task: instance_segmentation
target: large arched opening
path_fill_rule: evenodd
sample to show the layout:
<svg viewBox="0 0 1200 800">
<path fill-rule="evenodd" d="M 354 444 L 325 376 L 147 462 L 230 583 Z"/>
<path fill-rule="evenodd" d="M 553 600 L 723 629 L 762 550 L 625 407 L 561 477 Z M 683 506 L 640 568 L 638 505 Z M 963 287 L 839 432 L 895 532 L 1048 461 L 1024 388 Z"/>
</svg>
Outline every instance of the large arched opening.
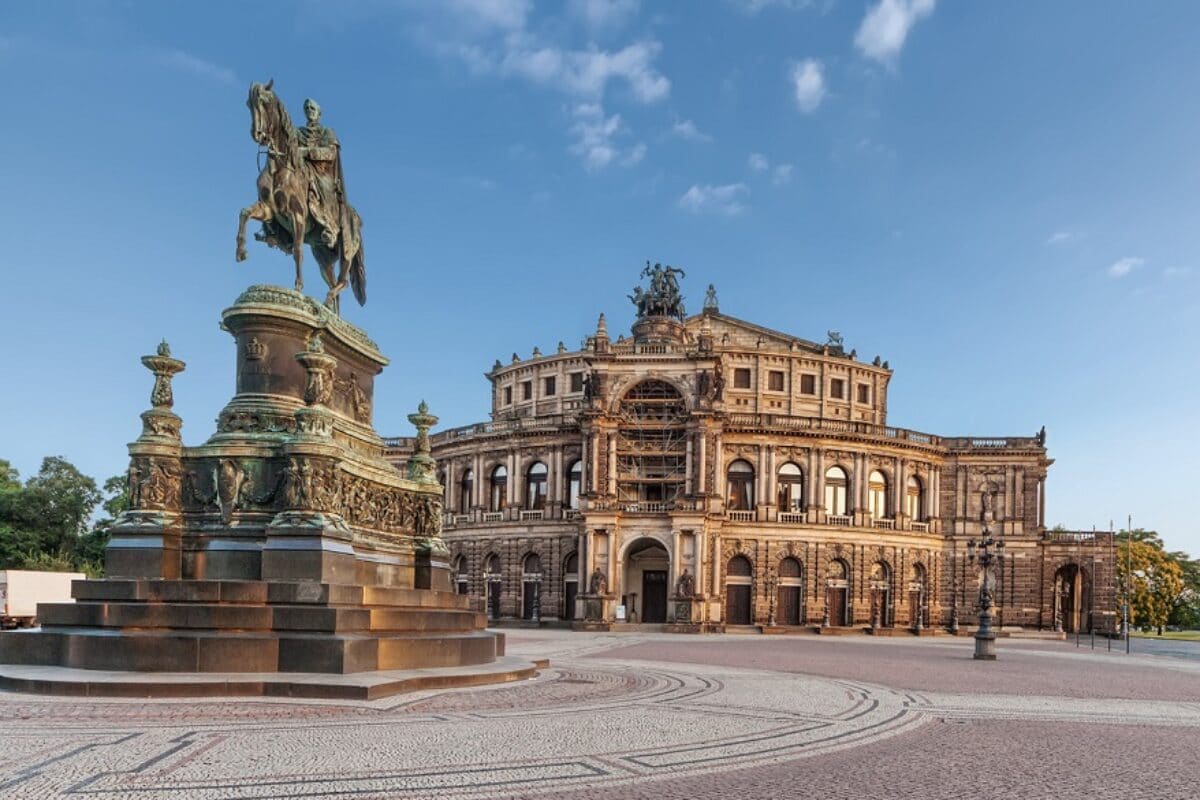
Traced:
<svg viewBox="0 0 1200 800">
<path fill-rule="evenodd" d="M 752 597 L 753 568 L 750 560 L 743 555 L 735 555 L 727 564 L 725 589 L 726 597 L 726 625 L 751 625 L 753 620 Z"/>
<path fill-rule="evenodd" d="M 779 563 L 778 576 L 777 620 L 781 625 L 798 626 L 804 622 L 803 598 L 803 571 L 799 560 L 794 557 L 786 557 Z"/>
<path fill-rule="evenodd" d="M 1091 591 L 1091 576 L 1077 564 L 1068 564 L 1059 568 L 1056 572 L 1054 580 L 1057 626 L 1069 633 L 1090 631 Z"/>
<path fill-rule="evenodd" d="M 622 592 L 622 603 L 626 609 L 626 618 L 628 622 L 665 623 L 667 619 L 668 578 L 670 567 L 670 556 L 663 544 L 654 538 L 640 538 L 631 543 L 624 555 L 624 580 Z"/>
</svg>

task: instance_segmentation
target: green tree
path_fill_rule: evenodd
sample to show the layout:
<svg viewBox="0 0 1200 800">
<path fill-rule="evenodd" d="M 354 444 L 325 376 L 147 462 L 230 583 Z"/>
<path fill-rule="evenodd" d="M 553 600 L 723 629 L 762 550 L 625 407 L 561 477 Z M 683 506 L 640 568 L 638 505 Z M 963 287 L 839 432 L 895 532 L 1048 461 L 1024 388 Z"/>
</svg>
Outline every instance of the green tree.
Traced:
<svg viewBox="0 0 1200 800">
<path fill-rule="evenodd" d="M 1135 529 L 1131 532 L 1122 531 L 1117 534 L 1118 548 L 1118 583 L 1123 595 L 1129 598 L 1130 610 L 1129 625 L 1157 628 L 1160 634 L 1185 593 L 1184 571 L 1177 561 L 1164 550 L 1162 541 L 1156 532 Z"/>
<path fill-rule="evenodd" d="M 88 534 L 93 513 L 102 498 L 94 480 L 83 474 L 63 457 L 46 457 L 39 471 L 22 485 L 16 472 L 7 461 L 0 461 L 0 568 L 74 567 L 80 563 L 80 548 Z"/>
</svg>

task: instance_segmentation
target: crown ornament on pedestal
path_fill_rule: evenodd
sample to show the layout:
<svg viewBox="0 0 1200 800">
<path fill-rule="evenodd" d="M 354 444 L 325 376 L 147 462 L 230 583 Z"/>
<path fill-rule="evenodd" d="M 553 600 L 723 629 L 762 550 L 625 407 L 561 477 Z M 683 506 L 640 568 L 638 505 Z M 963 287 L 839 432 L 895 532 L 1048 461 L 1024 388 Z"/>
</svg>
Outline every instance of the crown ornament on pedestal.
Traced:
<svg viewBox="0 0 1200 800">
<path fill-rule="evenodd" d="M 436 472 L 436 460 L 432 457 L 429 436 L 429 429 L 438 423 L 438 417 L 430 414 L 427 403 L 422 399 L 415 414 L 408 414 L 408 419 L 417 429 L 416 444 L 413 455 L 407 462 L 408 478 L 424 483 L 437 483 Z"/>
<path fill-rule="evenodd" d="M 154 374 L 155 378 L 150 398 L 152 408 L 142 414 L 143 426 L 142 437 L 166 438 L 176 440 L 180 438 L 181 419 L 171 411 L 173 404 L 172 378 L 186 368 L 185 362 L 172 357 L 169 344 L 163 339 L 158 346 L 155 354 L 141 357 L 142 364 Z"/>
</svg>

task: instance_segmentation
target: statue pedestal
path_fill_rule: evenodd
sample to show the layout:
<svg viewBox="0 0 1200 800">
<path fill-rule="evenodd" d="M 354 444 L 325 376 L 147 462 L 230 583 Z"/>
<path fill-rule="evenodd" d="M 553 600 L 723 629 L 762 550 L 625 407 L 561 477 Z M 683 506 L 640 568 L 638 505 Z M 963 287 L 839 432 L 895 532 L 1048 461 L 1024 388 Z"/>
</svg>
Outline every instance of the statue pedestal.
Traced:
<svg viewBox="0 0 1200 800">
<path fill-rule="evenodd" d="M 383 458 L 383 442 L 372 427 L 374 378 L 388 362 L 364 333 L 298 292 L 256 285 L 223 313 L 223 325 L 237 343 L 237 392 L 219 415 L 217 432 L 202 446 L 182 447 L 178 419 L 170 411 L 170 377 L 184 368 L 165 347 L 144 361 L 155 372 L 154 409 L 143 414 L 143 435 L 130 446 L 131 509 L 115 523 L 106 556 L 107 579 L 75 582 L 75 603 L 42 604 L 40 629 L 0 633 L 0 665 L 35 665 L 130 672 L 243 673 L 298 672 L 328 674 L 492 664 L 503 652 L 503 636 L 486 631 L 486 619 L 468 597 L 451 593 L 448 550 L 441 538 L 441 489 L 430 461 L 402 473 Z M 472 683 L 476 677 L 467 671 L 445 683 Z M 65 691 L 47 678 L 43 691 Z M 422 424 L 434 419 L 422 410 Z"/>
<path fill-rule="evenodd" d="M 698 613 L 701 601 L 693 596 L 678 596 L 671 597 L 674 604 L 674 618 L 666 625 L 665 631 L 675 633 L 701 633 L 702 627 L 698 620 Z"/>
</svg>

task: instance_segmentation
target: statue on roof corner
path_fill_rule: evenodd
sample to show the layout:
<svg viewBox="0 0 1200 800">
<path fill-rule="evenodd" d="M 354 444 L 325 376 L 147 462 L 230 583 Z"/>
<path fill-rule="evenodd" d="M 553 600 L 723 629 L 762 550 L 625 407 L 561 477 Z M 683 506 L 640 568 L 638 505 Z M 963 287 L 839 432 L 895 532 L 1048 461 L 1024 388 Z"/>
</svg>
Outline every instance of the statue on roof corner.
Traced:
<svg viewBox="0 0 1200 800">
<path fill-rule="evenodd" d="M 241 211 L 237 239 L 237 261 L 246 259 L 245 229 L 248 219 L 260 220 L 263 229 L 255 238 L 292 255 L 295 265 L 295 290 L 303 291 L 303 246 L 308 243 L 329 289 L 324 304 L 337 314 L 340 294 L 349 284 L 360 305 L 366 302 L 366 276 L 359 215 L 347 200 L 338 139 L 331 129 L 321 124 L 321 108 L 311 97 L 303 103 L 308 124 L 296 129 L 282 101 L 273 93 L 273 79 L 265 84 L 252 83 L 247 101 L 251 114 L 251 135 L 267 159 L 258 176 L 258 201 Z M 333 264 L 340 265 L 336 277 Z"/>
<path fill-rule="evenodd" d="M 640 277 L 650 279 L 650 285 L 648 289 L 638 286 L 634 288 L 634 294 L 628 296 L 637 308 L 637 315 L 639 319 L 651 316 L 664 316 L 684 320 L 685 314 L 682 296 L 676 276 L 686 277 L 683 269 L 663 265 L 657 262 L 652 266 L 648 260 Z"/>
</svg>

